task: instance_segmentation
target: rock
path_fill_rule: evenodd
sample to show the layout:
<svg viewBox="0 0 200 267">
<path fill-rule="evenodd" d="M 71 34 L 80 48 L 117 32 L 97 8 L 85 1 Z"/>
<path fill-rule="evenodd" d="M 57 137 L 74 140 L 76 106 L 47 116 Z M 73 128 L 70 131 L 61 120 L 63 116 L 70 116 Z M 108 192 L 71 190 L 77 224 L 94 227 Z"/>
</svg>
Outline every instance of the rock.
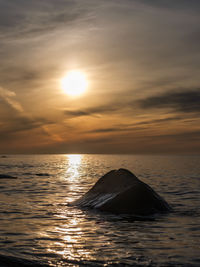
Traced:
<svg viewBox="0 0 200 267">
<path fill-rule="evenodd" d="M 169 212 L 171 209 L 167 202 L 160 196 L 149 186 L 143 182 L 138 179 L 134 174 L 129 171 L 125 169 L 120 169 L 118 170 L 113 170 L 109 172 L 99 179 L 95 185 L 83 196 L 79 199 L 73 202 L 72 205 L 77 205 L 81 207 L 94 208 L 102 211 L 107 212 L 118 214 L 130 214 L 144 216 L 148 215 L 152 215 L 156 213 L 162 213 Z"/>
</svg>

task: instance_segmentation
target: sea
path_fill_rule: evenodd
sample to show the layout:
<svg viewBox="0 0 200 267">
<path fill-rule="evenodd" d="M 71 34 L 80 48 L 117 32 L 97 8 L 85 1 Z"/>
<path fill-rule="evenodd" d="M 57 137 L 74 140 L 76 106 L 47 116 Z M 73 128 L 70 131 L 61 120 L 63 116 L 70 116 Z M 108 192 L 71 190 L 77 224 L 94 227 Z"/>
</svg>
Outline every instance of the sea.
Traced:
<svg viewBox="0 0 200 267">
<path fill-rule="evenodd" d="M 163 266 L 200 266 L 200 156 L 196 155 L 185 156 L 155 155 L 115 155 L 64 154 L 60 155 L 14 155 L 0 156 L 0 267 L 49 266 Z M 82 209 L 68 204 L 80 197 L 92 187 L 99 178 L 110 170 L 124 168 L 131 171 L 140 179 L 149 185 L 171 205 L 173 211 L 168 214 L 158 214 L 146 218 L 138 219 L 126 214 L 118 215 L 100 212 L 96 210 Z"/>
</svg>

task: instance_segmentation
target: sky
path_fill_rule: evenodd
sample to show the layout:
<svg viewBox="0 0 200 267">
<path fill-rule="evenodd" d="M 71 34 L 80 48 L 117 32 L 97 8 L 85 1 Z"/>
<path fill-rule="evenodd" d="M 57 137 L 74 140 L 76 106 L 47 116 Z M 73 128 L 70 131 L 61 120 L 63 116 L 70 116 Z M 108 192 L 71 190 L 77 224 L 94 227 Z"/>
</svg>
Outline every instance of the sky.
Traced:
<svg viewBox="0 0 200 267">
<path fill-rule="evenodd" d="M 200 153 L 200 42 L 200 0 L 59 0 L 0 0 L 0 153 L 88 153 L 195 154 Z M 61 87 L 61 80 L 70 70 L 79 70 L 87 77 L 88 87 L 85 93 L 76 97 L 72 97 L 64 93 Z"/>
</svg>

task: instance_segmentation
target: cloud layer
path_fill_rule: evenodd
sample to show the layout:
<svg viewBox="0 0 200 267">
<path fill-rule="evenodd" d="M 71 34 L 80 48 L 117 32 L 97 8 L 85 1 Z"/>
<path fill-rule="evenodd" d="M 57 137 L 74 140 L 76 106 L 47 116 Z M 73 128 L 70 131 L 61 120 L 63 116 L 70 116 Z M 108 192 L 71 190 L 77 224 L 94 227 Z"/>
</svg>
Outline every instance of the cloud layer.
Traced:
<svg viewBox="0 0 200 267">
<path fill-rule="evenodd" d="M 193 152 L 197 153 L 199 149 L 200 77 L 199 78 L 200 58 L 199 46 L 200 42 L 200 2 L 196 0 L 175 0 L 171 1 L 157 0 L 110 0 L 83 0 L 43 0 L 0 0 L 0 54 L 1 58 L 0 73 L 0 137 L 0 153 L 10 152 L 20 153 L 45 152 L 56 153 L 79 152 L 106 153 L 110 152 L 131 153 L 156 153 L 161 152 L 182 153 Z M 89 81 L 89 87 L 86 93 L 78 98 L 71 98 L 63 93 L 59 82 L 68 70 L 77 69 L 85 73 Z"/>
<path fill-rule="evenodd" d="M 150 108 L 167 109 L 171 109 L 178 112 L 189 113 L 199 113 L 200 111 L 200 89 L 195 89 L 187 90 L 183 89 L 182 91 L 180 90 L 176 92 L 171 91 L 164 94 L 155 96 L 151 96 L 142 100 L 138 101 L 138 102 L 142 108 L 146 109 Z"/>
</svg>

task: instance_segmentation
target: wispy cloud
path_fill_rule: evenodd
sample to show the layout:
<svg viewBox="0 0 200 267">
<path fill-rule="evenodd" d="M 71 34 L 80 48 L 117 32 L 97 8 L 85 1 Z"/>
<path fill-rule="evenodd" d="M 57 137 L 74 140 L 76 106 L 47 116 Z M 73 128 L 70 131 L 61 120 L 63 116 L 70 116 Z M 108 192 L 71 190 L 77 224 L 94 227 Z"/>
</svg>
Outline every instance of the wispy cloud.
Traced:
<svg viewBox="0 0 200 267">
<path fill-rule="evenodd" d="M 71 110 L 65 109 L 63 114 L 69 117 L 74 117 L 91 116 L 96 116 L 105 114 L 114 113 L 120 110 L 121 113 L 122 111 L 122 107 L 124 107 L 124 105 L 120 103 L 114 104 L 115 103 L 111 103 L 108 105 L 101 105 L 94 107 L 92 107 L 80 110 Z"/>
<path fill-rule="evenodd" d="M 158 0 L 135 0 L 138 2 L 145 4 L 149 6 L 152 6 L 161 8 L 165 8 L 174 9 L 174 8 L 179 9 L 188 9 L 189 7 L 189 10 L 197 11 L 198 10 L 194 10 L 200 8 L 200 4 L 198 0 L 190 0 L 190 1 L 188 5 L 188 0 L 176 0 L 172 1 Z"/>
<path fill-rule="evenodd" d="M 15 99 L 16 95 L 15 92 L 5 89 L 1 87 L 0 88 L 0 97 L 7 105 L 13 109 L 18 112 L 22 112 L 24 111 L 23 108 L 19 102 Z"/>
<path fill-rule="evenodd" d="M 67 1 L 62 0 L 54 1 L 53 0 L 45 1 L 33 0 L 35 1 L 14 0 L 9 1 L 1 1 L 0 17 L 1 33 L 0 37 L 18 39 L 22 38 L 23 40 L 39 36 L 41 37 L 50 34 L 56 30 L 68 27 L 78 23 L 79 25 L 84 23 L 89 20 L 92 15 L 92 9 L 95 9 L 95 5 L 93 5 L 91 1 L 86 1 L 85 5 L 76 1 L 71 0 Z"/>
<path fill-rule="evenodd" d="M 108 144 L 115 140 L 115 144 L 109 148 L 115 149 L 120 142 L 128 151 L 132 149 L 130 144 L 137 146 L 139 151 L 149 145 L 151 141 L 170 140 L 172 147 L 181 136 L 191 125 L 191 132 L 184 136 L 198 136 L 198 122 L 200 111 L 200 92 L 198 88 L 200 80 L 198 71 L 200 67 L 199 52 L 200 34 L 199 30 L 200 20 L 200 0 L 126 0 L 122 1 L 118 0 L 56 0 L 0 0 L 0 47 L 1 63 L 0 68 L 1 78 L 0 97 L 0 126 L 1 137 L 7 138 L 8 142 L 1 142 L 6 147 L 12 139 L 16 146 L 25 143 L 24 137 L 28 137 L 26 146 L 33 146 L 35 141 L 54 144 L 58 143 L 60 147 L 66 142 L 66 148 L 62 147 L 63 151 L 69 146 L 78 146 L 82 144 L 82 152 L 86 151 L 91 141 L 90 151 L 103 151 Z M 87 72 L 90 85 L 86 94 L 79 98 L 73 100 L 61 94 L 59 81 L 66 71 L 75 67 Z M 180 135 L 172 135 L 180 130 Z M 152 144 L 151 151 L 155 150 Z M 99 145 L 94 149 L 95 143 Z"/>
<path fill-rule="evenodd" d="M 180 90 L 175 92 L 171 91 L 165 93 L 161 95 L 147 97 L 146 99 L 139 100 L 137 103 L 139 104 L 141 108 L 146 109 L 172 109 L 173 111 L 185 113 L 199 113 L 200 111 L 200 89 L 193 89 L 187 90 L 183 89 L 182 91 Z"/>
<path fill-rule="evenodd" d="M 151 127 L 155 127 L 155 125 L 164 125 L 167 123 L 175 121 L 179 121 L 183 119 L 181 116 L 174 116 L 176 117 L 171 117 L 159 119 L 151 119 L 133 123 L 127 124 L 121 123 L 123 124 L 114 125 L 114 127 L 107 128 L 103 127 L 102 128 L 94 129 L 87 132 L 94 133 L 111 133 L 126 132 L 130 132 L 143 131 L 150 128 Z"/>
<path fill-rule="evenodd" d="M 28 131 L 31 131 L 35 129 L 41 129 L 43 133 L 49 137 L 53 140 L 59 141 L 61 140 L 59 136 L 53 133 L 49 130 L 48 125 L 55 123 L 51 121 L 42 117 L 34 117 L 26 112 L 20 103 L 15 99 L 17 94 L 13 91 L 0 87 L 0 99 L 2 99 L 7 106 L 11 109 L 12 113 L 12 117 L 9 117 L 9 119 L 5 119 L 5 118 L 2 120 L 1 125 L 0 134 L 1 138 L 8 139 L 16 135 L 17 134 Z"/>
</svg>

